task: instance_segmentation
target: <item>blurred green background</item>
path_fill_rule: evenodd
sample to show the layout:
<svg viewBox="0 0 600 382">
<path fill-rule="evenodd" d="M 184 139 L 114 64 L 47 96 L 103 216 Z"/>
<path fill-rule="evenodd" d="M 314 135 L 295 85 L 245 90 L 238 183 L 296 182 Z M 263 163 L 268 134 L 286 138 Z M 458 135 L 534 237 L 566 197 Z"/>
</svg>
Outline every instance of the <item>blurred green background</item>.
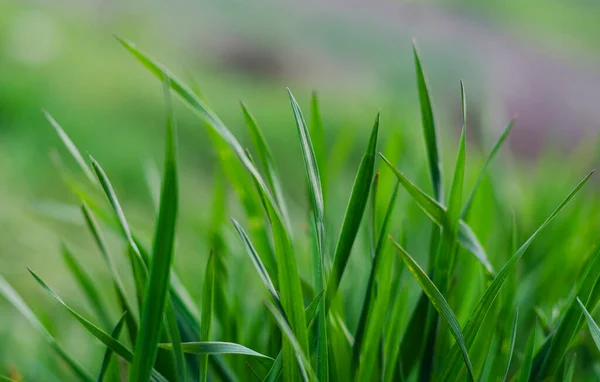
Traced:
<svg viewBox="0 0 600 382">
<path fill-rule="evenodd" d="M 45 109 L 62 125 L 83 153 L 90 153 L 105 167 L 134 226 L 151 233 L 154 215 L 149 187 L 161 166 L 165 115 L 161 87 L 113 38 L 114 33 L 132 40 L 196 87 L 244 144 L 250 145 L 238 103 L 243 99 L 257 117 L 278 160 L 287 196 L 301 217 L 306 203 L 302 159 L 285 87 L 290 87 L 307 112 L 311 90 L 319 91 L 329 153 L 347 153 L 346 161 L 329 163 L 335 175 L 330 203 L 339 213 L 332 224 L 337 228 L 366 137 L 378 108 L 382 108 L 382 150 L 402 152 L 400 167 L 427 189 L 427 180 L 410 43 L 417 38 L 432 88 L 445 162 L 452 163 L 458 133 L 460 108 L 459 79 L 465 79 L 469 106 L 469 174 L 474 175 L 481 164 L 480 151 L 486 152 L 510 117 L 520 115 L 515 128 L 494 170 L 497 178 L 487 181 L 503 207 L 480 227 L 508 224 L 507 209 L 518 213 L 521 230 L 527 234 L 585 172 L 598 163 L 600 78 L 600 3 L 589 0 L 534 0 L 423 2 L 360 1 L 295 2 L 185 1 L 167 2 L 115 1 L 4 1 L 0 6 L 0 270 L 42 317 L 60 340 L 82 349 L 80 360 L 98 358 L 103 346 L 82 342 L 83 331 L 35 285 L 24 267 L 30 266 L 67 299 L 78 294 L 58 252 L 61 238 L 83 258 L 89 271 L 101 278 L 108 277 L 82 225 L 76 201 L 62 182 L 51 157 L 56 150 L 70 168 L 76 169 L 40 110 Z M 219 172 L 216 157 L 205 130 L 196 117 L 178 104 L 183 206 L 179 228 L 178 248 L 205 258 L 209 250 L 197 234 L 209 229 L 212 189 Z M 538 298 L 540 304 L 566 297 L 570 286 L 560 287 L 560 281 L 573 280 L 600 224 L 591 219 L 600 207 L 592 189 L 568 229 L 557 223 L 545 236 L 564 235 L 563 248 L 535 247 L 537 253 L 564 251 L 560 271 L 525 261 L 529 273 L 524 282 L 551 287 L 521 298 Z M 11 307 L 0 301 L 0 375 L 34 366 L 26 357 L 41 341 Z M 175 266 L 192 291 L 199 293 L 200 285 L 192 286 L 200 270 L 185 266 L 199 262 L 176 255 Z M 410 203 L 405 203 L 422 222 L 426 221 Z M 416 227 L 413 235 L 427 236 Z M 29 370 L 28 375 L 39 375 L 43 371 Z M 483 243 L 493 248 L 493 237 Z"/>
</svg>

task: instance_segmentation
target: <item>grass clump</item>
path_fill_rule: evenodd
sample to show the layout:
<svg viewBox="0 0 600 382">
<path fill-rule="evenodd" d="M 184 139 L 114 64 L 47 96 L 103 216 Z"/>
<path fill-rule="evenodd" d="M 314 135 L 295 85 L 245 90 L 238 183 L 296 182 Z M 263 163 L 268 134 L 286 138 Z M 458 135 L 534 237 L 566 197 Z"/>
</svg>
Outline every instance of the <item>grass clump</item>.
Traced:
<svg viewBox="0 0 600 382">
<path fill-rule="evenodd" d="M 479 220 L 496 218 L 484 208 L 497 202 L 491 195 L 477 196 L 491 163 L 514 126 L 511 120 L 493 148 L 467 195 L 466 94 L 461 82 L 462 129 L 449 189 L 445 192 L 437 127 L 426 78 L 416 47 L 414 53 L 431 196 L 401 171 L 402 161 L 383 152 L 380 136 L 385 127 L 377 113 L 343 211 L 331 209 L 327 199 L 336 176 L 328 168 L 320 106 L 315 94 L 311 100 L 311 116 L 307 119 L 291 92 L 289 96 L 305 170 L 308 209 L 296 215 L 285 196 L 276 161 L 258 123 L 244 103 L 241 108 L 257 155 L 253 157 L 205 102 L 174 74 L 126 40 L 118 41 L 163 84 L 167 111 L 165 159 L 152 247 L 145 245 L 127 219 L 116 192 L 101 165 L 91 157 L 86 161 L 63 129 L 47 112 L 46 116 L 85 176 L 85 183 L 69 175 L 64 179 L 80 201 L 83 217 L 113 278 L 110 285 L 100 285 L 82 269 L 76 254 L 63 246 L 65 262 L 95 312 L 89 319 L 64 300 L 33 270 L 29 270 L 36 281 L 106 348 L 93 373 L 79 364 L 70 350 L 61 345 L 6 280 L 0 277 L 0 292 L 46 340 L 70 370 L 70 377 L 82 380 L 177 381 L 237 380 L 296 381 L 507 380 L 532 381 L 589 376 L 590 371 L 576 363 L 575 350 L 590 356 L 589 347 L 581 345 L 580 331 L 586 321 L 597 345 L 600 332 L 590 314 L 600 301 L 600 249 L 587 258 L 577 279 L 572 280 L 573 291 L 551 320 L 545 320 L 539 305 L 518 298 L 529 286 L 518 283 L 518 264 L 543 230 L 562 213 L 592 175 L 588 173 L 557 205 L 519 247 L 517 224 L 507 231 L 489 228 L 504 244 L 493 247 L 480 239 L 492 235 L 476 225 Z M 224 172 L 242 209 L 230 210 L 220 183 L 214 196 L 214 231 L 203 236 L 212 248 L 203 274 L 198 267 L 195 285 L 185 285 L 172 265 L 174 256 L 196 256 L 180 252 L 176 246 L 178 215 L 182 206 L 180 199 L 176 123 L 171 102 L 172 93 L 195 112 L 206 127 Z M 233 251 L 248 254 L 247 270 L 253 267 L 264 293 L 258 296 L 246 288 L 245 281 L 229 277 Z M 102 231 L 107 229 L 117 234 L 125 245 L 130 271 L 124 284 Z M 104 288 L 116 294 L 119 316 L 97 296 Z M 414 205 L 431 220 L 427 224 L 399 211 Z M 412 225 L 431 236 L 416 243 L 408 234 Z M 360 256 L 369 266 L 359 269 L 350 267 L 352 256 Z M 332 225 L 333 216 L 344 216 L 338 234 Z M 529 325 L 523 318 L 536 315 L 540 324 Z M 230 211 L 233 215 L 229 228 L 220 228 Z M 344 282 L 363 293 L 347 293 Z M 199 302 L 192 297 L 191 290 L 201 290 Z M 361 225 L 369 229 L 366 238 L 361 237 Z M 426 256 L 410 255 L 418 247 Z"/>
</svg>

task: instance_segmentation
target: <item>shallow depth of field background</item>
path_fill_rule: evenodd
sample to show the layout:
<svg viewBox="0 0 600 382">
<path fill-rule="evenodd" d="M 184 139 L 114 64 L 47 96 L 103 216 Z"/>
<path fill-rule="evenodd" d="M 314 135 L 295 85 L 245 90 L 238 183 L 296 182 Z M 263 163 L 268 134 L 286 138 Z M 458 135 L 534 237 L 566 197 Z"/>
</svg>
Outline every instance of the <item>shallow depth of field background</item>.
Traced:
<svg viewBox="0 0 600 382">
<path fill-rule="evenodd" d="M 109 277 L 82 223 L 76 202 L 60 179 L 51 159 L 56 150 L 69 167 L 75 167 L 40 110 L 49 110 L 83 152 L 93 154 L 108 173 L 133 225 L 149 237 L 155 218 L 149 186 L 162 163 L 165 113 L 160 85 L 112 38 L 115 33 L 135 42 L 196 87 L 244 144 L 250 145 L 238 103 L 243 99 L 255 114 L 278 160 L 287 197 L 302 230 L 306 204 L 304 172 L 294 121 L 285 88 L 290 87 L 307 114 L 311 90 L 319 92 L 329 153 L 349 153 L 346 159 L 332 163 L 330 204 L 339 212 L 332 223 L 337 233 L 357 165 L 378 108 L 382 110 L 380 151 L 400 150 L 402 161 L 397 165 L 421 186 L 429 191 L 410 42 L 417 39 L 433 95 L 441 136 L 442 155 L 446 163 L 454 162 L 460 116 L 459 78 L 464 80 L 469 108 L 467 173 L 476 175 L 481 159 L 510 117 L 519 115 L 516 126 L 492 169 L 496 180 L 487 182 L 503 203 L 502 212 L 514 210 L 525 237 L 588 170 L 598 164 L 600 115 L 600 3 L 589 0 L 530 0 L 427 2 L 379 1 L 179 1 L 161 6 L 158 1 L 7 1 L 0 4 L 0 272 L 23 296 L 61 342 L 82 350 L 73 355 L 87 365 L 95 365 L 104 348 L 89 338 L 66 313 L 39 288 L 25 268 L 30 266 L 64 297 L 85 312 L 72 278 L 66 271 L 58 249 L 62 238 L 100 282 Z M 195 297 L 200 295 L 202 268 L 209 251 L 202 235 L 209 225 L 213 184 L 220 177 L 215 154 L 203 126 L 188 110 L 178 104 L 182 203 L 174 265 Z M 588 248 L 597 242 L 596 226 L 582 225 L 574 236 L 557 221 L 532 250 L 543 254 L 545 241 L 565 238 L 563 262 L 546 267 L 542 255 L 524 260 L 521 282 L 545 287 L 524 289 L 522 299 L 532 299 L 540 305 L 566 297 Z M 29 363 L 36 349 L 46 345 L 6 302 L 0 300 L 0 374 L 8 374 L 11 368 L 42 367 L 46 361 Z M 577 204 L 580 215 L 593 215 L 600 203 L 593 203 L 598 181 L 587 190 L 587 205 Z M 506 216 L 491 210 L 485 225 L 506 225 Z M 417 220 L 427 221 L 412 204 L 405 203 Z M 237 267 L 254 271 L 241 253 Z M 424 238 L 429 233 L 415 226 L 408 232 Z M 241 209 L 232 203 L 230 214 L 242 215 Z M 360 258 L 352 257 L 350 266 L 360 266 Z M 412 248 L 419 257 L 425 250 Z"/>
</svg>

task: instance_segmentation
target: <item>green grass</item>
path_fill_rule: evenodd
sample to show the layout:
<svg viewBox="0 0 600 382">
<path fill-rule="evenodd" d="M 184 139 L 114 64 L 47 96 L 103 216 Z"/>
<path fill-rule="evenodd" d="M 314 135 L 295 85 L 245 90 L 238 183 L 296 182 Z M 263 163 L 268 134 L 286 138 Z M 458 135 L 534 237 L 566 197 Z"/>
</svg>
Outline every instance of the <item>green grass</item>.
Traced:
<svg viewBox="0 0 600 382">
<path fill-rule="evenodd" d="M 53 332 L 52 318 L 38 317 L 6 280 L 0 277 L 0 293 L 47 343 L 34 356 L 54 360 L 56 366 L 34 374 L 16 370 L 35 379 L 162 381 L 262 380 L 271 381 L 430 380 L 537 381 L 560 378 L 577 380 L 593 377 L 598 353 L 582 328 L 587 321 L 595 345 L 600 332 L 591 315 L 600 300 L 600 248 L 585 253 L 598 242 L 594 198 L 583 190 L 592 172 L 577 183 L 554 176 L 545 188 L 534 182 L 534 195 L 524 205 L 502 186 L 511 179 L 504 168 L 491 168 L 514 124 L 510 122 L 473 178 L 467 146 L 467 94 L 461 81 L 462 129 L 448 189 L 444 183 L 441 141 L 422 61 L 414 49 L 418 93 L 421 106 L 425 164 L 408 159 L 378 111 L 370 135 L 361 139 L 362 160 L 354 169 L 354 183 L 342 183 L 334 167 L 349 160 L 344 148 L 329 149 L 324 137 L 327 128 L 316 93 L 311 98 L 309 119 L 289 90 L 290 117 L 295 122 L 298 140 L 292 143 L 304 164 L 304 180 L 289 187 L 306 196 L 302 203 L 287 198 L 277 160 L 255 117 L 243 102 L 242 111 L 254 147 L 248 149 L 203 98 L 162 65 L 127 40 L 118 40 L 163 86 L 166 105 L 166 134 L 162 185 L 149 193 L 159 196 L 151 246 L 146 245 L 142 230 L 130 222 L 108 174 L 94 158 L 85 159 L 68 135 L 49 114 L 45 113 L 77 167 L 77 175 L 60 166 L 60 175 L 81 206 L 82 217 L 107 267 L 109 282 L 101 282 L 90 273 L 77 252 L 62 246 L 67 270 L 81 291 L 81 301 L 63 298 L 41 278 L 52 270 L 29 270 L 35 281 L 85 330 L 99 350 L 97 359 L 86 360 L 69 344 L 62 345 Z M 170 96 L 175 95 L 199 117 L 215 150 L 222 181 L 215 181 L 210 211 L 190 211 L 181 191 L 177 128 Z M 210 215 L 211 226 L 205 231 L 194 230 L 194 237 L 211 251 L 207 254 L 181 244 L 182 214 Z M 334 200 L 334 186 L 346 189 L 346 200 Z M 554 278 L 569 279 L 567 287 L 555 285 Z M 579 263 L 578 275 L 562 267 Z M 177 259 L 186 260 L 187 269 L 176 268 Z M 420 167 L 427 168 L 427 176 L 418 176 Z"/>
</svg>

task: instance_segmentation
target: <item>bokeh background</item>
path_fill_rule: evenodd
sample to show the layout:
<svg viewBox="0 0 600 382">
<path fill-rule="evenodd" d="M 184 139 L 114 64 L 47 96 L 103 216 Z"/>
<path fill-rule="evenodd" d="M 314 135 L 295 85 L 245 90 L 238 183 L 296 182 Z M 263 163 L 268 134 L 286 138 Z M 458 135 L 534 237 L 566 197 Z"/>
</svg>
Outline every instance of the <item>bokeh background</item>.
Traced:
<svg viewBox="0 0 600 382">
<path fill-rule="evenodd" d="M 114 40 L 114 34 L 128 38 L 179 74 L 200 92 L 245 145 L 250 144 L 238 102 L 243 99 L 257 117 L 278 160 L 287 196 L 298 209 L 305 207 L 304 171 L 293 119 L 285 88 L 290 87 L 307 112 L 311 90 L 319 92 L 328 148 L 331 153 L 347 153 L 346 161 L 329 163 L 337 179 L 332 184 L 332 202 L 341 212 L 367 135 L 377 110 L 382 108 L 382 146 L 402 150 L 415 178 L 427 183 L 411 47 L 412 38 L 417 40 L 431 85 L 446 163 L 452 163 L 460 121 L 459 79 L 465 80 L 469 109 L 469 172 L 475 173 L 481 162 L 478 152 L 485 152 L 511 117 L 519 117 L 495 171 L 503 175 L 504 200 L 520 213 L 524 228 L 538 222 L 574 182 L 598 162 L 600 115 L 600 3 L 592 0 L 413 1 L 355 0 L 315 1 L 125 1 L 103 0 L 69 1 L 4 1 L 0 2 L 0 273 L 15 286 L 61 341 L 82 350 L 76 357 L 85 360 L 103 350 L 80 340 L 87 335 L 30 279 L 26 265 L 37 271 L 53 287 L 78 307 L 78 292 L 64 267 L 59 250 L 61 239 L 80 254 L 88 270 L 100 279 L 108 277 L 83 226 L 76 202 L 56 172 L 55 156 L 69 157 L 40 110 L 49 111 L 83 152 L 93 154 L 110 176 L 134 226 L 150 232 L 154 221 L 152 187 L 161 168 L 165 114 L 161 86 Z M 208 249 L 197 233 L 209 229 L 212 185 L 220 178 L 216 157 L 202 123 L 178 103 L 183 208 L 178 246 L 205 259 Z M 31 363 L 24 360 L 43 342 L 6 302 L 0 300 L 0 374 L 28 367 L 43 368 L 53 360 Z M 176 257 L 175 266 L 194 292 L 199 294 L 198 270 L 186 266 L 190 258 Z M 569 251 L 560 277 L 572 280 L 581 262 Z M 588 248 L 594 233 L 589 224 L 576 242 L 568 245 Z M 567 295 L 564 288 L 548 298 Z M 30 370 L 31 375 L 40 375 L 43 371 Z M 593 205 L 584 214 L 598 211 Z M 565 234 L 559 225 L 554 234 Z M 69 160 L 64 165 L 76 168 Z"/>
</svg>

